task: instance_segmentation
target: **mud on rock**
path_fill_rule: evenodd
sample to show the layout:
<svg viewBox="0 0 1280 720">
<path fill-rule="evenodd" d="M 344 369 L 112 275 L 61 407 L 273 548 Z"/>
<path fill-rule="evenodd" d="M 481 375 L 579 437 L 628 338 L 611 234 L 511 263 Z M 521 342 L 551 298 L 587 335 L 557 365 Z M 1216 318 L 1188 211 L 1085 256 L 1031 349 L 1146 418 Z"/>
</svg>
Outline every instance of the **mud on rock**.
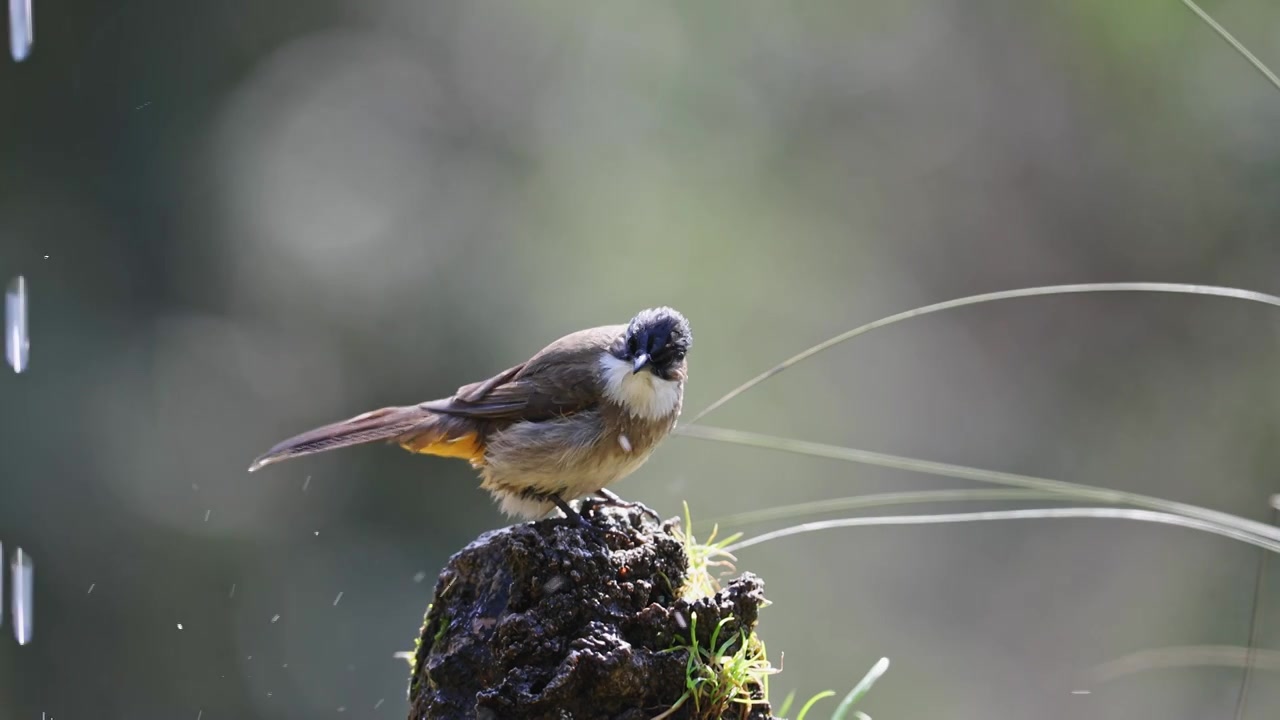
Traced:
<svg viewBox="0 0 1280 720">
<path fill-rule="evenodd" d="M 721 618 L 732 617 L 720 631 L 720 639 L 751 633 L 764 600 L 762 580 L 748 573 L 730 583 L 714 596 L 690 602 L 678 597 L 688 569 L 683 545 L 672 533 L 676 520 L 660 524 L 641 505 L 633 508 L 588 500 L 581 509 L 591 529 L 563 517 L 522 524 L 484 534 L 452 557 L 436 583 L 434 600 L 423 622 L 410 685 L 411 720 L 646 720 L 669 710 L 685 691 L 691 616 L 696 612 L 699 641 L 704 648 Z M 767 704 L 736 705 L 724 718 L 771 719 Z M 701 720 L 688 702 L 668 718 Z"/>
</svg>

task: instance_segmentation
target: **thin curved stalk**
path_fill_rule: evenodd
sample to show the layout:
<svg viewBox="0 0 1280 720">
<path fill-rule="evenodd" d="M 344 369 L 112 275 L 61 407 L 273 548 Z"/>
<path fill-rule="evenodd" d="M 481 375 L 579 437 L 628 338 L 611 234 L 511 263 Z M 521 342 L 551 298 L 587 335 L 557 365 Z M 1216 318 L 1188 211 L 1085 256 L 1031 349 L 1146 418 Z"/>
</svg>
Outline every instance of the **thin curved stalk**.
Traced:
<svg viewBox="0 0 1280 720">
<path fill-rule="evenodd" d="M 1229 667 L 1252 667 L 1258 670 L 1280 672 L 1280 651 L 1270 651 L 1247 647 L 1218 645 L 1199 645 L 1195 646 L 1179 646 L 1148 649 L 1129 654 L 1094 667 L 1089 673 L 1091 682 L 1100 684 L 1131 674 L 1157 669 L 1206 666 Z"/>
<path fill-rule="evenodd" d="M 908 504 L 940 502 L 1033 501 L 1074 501 L 1075 497 L 1056 492 L 1012 489 L 955 489 L 896 492 L 869 494 L 772 507 L 753 511 L 748 511 L 705 521 L 710 524 L 727 527 L 731 527 L 829 512 L 845 511 Z"/>
<path fill-rule="evenodd" d="M 914 459 L 856 449 L 715 427 L 695 427 L 687 429 L 686 435 L 692 437 L 909 471 L 1043 491 L 1069 496 L 1079 500 L 1116 505 L 1128 505 L 1183 516 L 1251 537 L 1250 543 L 1280 553 L 1280 528 L 1202 507 L 1134 493 L 1031 476 Z"/>
<path fill-rule="evenodd" d="M 1259 59 L 1228 31 L 1202 9 L 1192 0 L 1181 0 L 1182 4 L 1193 12 L 1216 32 L 1243 57 L 1276 88 L 1280 90 L 1280 79 Z"/>
<path fill-rule="evenodd" d="M 1072 508 L 1050 508 L 923 515 L 881 516 L 846 518 L 806 523 L 785 528 L 734 543 L 725 548 L 726 552 L 735 553 L 743 549 L 785 537 L 831 529 L 872 526 L 930 525 L 1003 520 L 1052 519 L 1116 519 L 1167 524 L 1207 532 L 1261 547 L 1268 547 L 1270 543 L 1234 529 L 1207 522 L 1170 513 L 1124 508 L 1076 507 Z"/>
<path fill-rule="evenodd" d="M 1215 296 L 1238 299 L 1280 307 L 1280 297 L 1258 292 L 1226 287 L 1173 283 L 1139 282 L 1118 282 L 1114 283 L 1092 283 L 1035 287 L 980 294 L 928 305 L 886 317 L 842 333 L 811 347 L 744 383 L 723 396 L 681 426 L 687 428 L 697 423 L 706 416 L 742 393 L 804 360 L 843 342 L 876 329 L 888 326 L 904 320 L 955 308 L 1002 300 L 1042 296 L 1100 292 L 1151 292 Z"/>
</svg>

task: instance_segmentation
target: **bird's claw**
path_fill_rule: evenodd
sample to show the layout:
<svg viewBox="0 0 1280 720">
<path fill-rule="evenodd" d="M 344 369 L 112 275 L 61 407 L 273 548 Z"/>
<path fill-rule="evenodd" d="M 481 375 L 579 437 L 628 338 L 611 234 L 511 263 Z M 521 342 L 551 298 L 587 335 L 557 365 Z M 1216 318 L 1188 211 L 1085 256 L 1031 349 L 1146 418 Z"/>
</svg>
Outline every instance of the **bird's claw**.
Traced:
<svg viewBox="0 0 1280 720">
<path fill-rule="evenodd" d="M 620 507 L 632 509 L 637 509 L 644 514 L 647 515 L 660 525 L 662 524 L 662 519 L 656 512 L 642 503 L 624 500 L 617 494 L 609 490 L 603 488 L 596 492 L 602 498 L 610 504 Z"/>
</svg>

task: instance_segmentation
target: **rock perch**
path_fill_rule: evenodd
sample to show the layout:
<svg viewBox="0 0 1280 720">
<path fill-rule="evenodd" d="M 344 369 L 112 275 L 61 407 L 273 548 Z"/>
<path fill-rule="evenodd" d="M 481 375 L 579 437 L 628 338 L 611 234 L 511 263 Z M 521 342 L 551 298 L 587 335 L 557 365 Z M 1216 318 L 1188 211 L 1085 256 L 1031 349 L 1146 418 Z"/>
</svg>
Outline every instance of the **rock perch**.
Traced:
<svg viewBox="0 0 1280 720">
<path fill-rule="evenodd" d="M 675 519 L 659 524 L 646 509 L 588 500 L 581 509 L 592 529 L 563 518 L 546 519 L 486 533 L 452 557 L 440 575 L 419 638 L 409 690 L 410 720 L 647 720 L 670 710 L 687 690 L 692 626 L 700 647 L 708 647 L 716 627 L 725 618 L 716 642 L 728 643 L 726 655 L 742 647 L 740 637 L 750 637 L 764 599 L 762 581 L 747 572 L 710 597 L 681 598 L 689 568 L 683 544 L 674 533 Z M 676 719 L 735 718 L 766 720 L 772 717 L 759 684 L 748 682 L 746 690 L 758 703 L 722 703 L 719 709 L 687 700 L 666 718 Z"/>
</svg>

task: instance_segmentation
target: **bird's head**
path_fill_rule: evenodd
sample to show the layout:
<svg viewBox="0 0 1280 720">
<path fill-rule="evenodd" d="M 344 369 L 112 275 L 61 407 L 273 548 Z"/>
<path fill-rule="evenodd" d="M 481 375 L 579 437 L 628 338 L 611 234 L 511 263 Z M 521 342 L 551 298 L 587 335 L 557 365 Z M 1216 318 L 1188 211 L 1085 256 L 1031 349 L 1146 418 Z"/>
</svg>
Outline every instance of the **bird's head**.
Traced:
<svg viewBox="0 0 1280 720">
<path fill-rule="evenodd" d="M 633 374 L 645 371 L 665 380 L 683 380 L 686 364 L 686 356 L 691 346 L 692 338 L 689 322 L 682 314 L 668 306 L 643 310 L 633 318 L 612 351 L 616 357 L 631 364 Z"/>
</svg>

